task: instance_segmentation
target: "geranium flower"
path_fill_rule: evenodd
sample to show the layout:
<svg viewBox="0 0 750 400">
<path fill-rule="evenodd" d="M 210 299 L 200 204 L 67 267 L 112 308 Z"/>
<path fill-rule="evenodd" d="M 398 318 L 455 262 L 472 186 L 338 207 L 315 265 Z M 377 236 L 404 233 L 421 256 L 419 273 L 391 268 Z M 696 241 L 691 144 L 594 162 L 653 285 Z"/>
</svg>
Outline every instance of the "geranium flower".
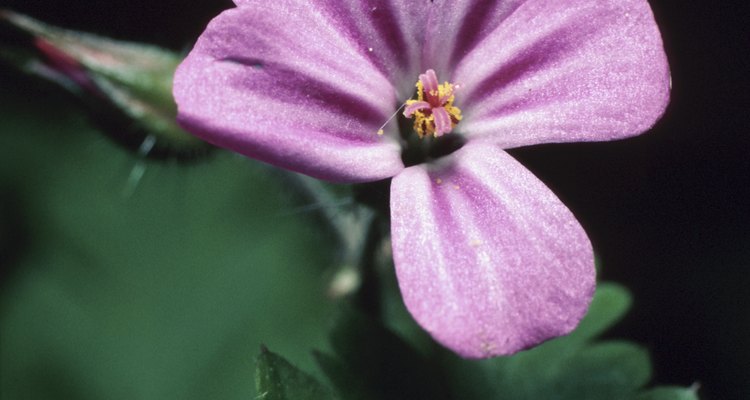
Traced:
<svg viewBox="0 0 750 400">
<path fill-rule="evenodd" d="M 174 88 L 181 124 L 203 139 L 273 165 L 335 182 L 366 182 L 392 177 L 390 202 L 394 261 L 404 302 L 416 321 L 443 345 L 468 358 L 510 354 L 571 331 L 587 311 L 596 283 L 591 243 L 573 215 L 544 184 L 503 150 L 540 143 L 613 140 L 638 134 L 651 127 L 668 103 L 669 73 L 658 29 L 646 0 L 434 0 L 359 1 L 355 0 L 234 0 L 237 6 L 214 19 L 176 73 Z M 403 115 L 384 125 L 395 112 Z"/>
</svg>

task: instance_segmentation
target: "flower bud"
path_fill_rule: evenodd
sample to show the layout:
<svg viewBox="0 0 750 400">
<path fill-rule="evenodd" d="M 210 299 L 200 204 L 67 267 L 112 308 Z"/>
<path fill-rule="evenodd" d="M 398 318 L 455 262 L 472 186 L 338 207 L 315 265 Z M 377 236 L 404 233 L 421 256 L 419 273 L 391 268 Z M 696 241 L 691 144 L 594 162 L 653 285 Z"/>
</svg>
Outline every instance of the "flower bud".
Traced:
<svg viewBox="0 0 750 400">
<path fill-rule="evenodd" d="M 211 146 L 183 130 L 175 121 L 176 106 L 172 97 L 172 77 L 181 58 L 178 54 L 155 46 L 115 40 L 91 34 L 58 28 L 7 10 L 0 10 L 0 59 L 23 71 L 59 84 L 79 98 L 97 126 L 109 137 L 129 149 L 149 158 L 192 160 L 212 150 Z"/>
</svg>

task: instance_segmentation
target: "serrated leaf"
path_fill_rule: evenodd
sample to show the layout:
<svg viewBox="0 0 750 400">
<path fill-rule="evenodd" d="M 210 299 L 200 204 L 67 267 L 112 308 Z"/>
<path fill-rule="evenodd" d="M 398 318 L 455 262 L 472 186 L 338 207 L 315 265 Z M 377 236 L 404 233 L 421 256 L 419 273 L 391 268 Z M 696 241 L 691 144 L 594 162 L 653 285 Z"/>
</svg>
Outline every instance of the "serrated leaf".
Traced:
<svg viewBox="0 0 750 400">
<path fill-rule="evenodd" d="M 541 399 L 580 400 L 605 398 L 609 400 L 632 398 L 638 389 L 648 382 L 652 373 L 648 353 L 638 345 L 626 342 L 610 341 L 597 343 L 591 341 L 621 318 L 627 310 L 631 302 L 628 291 L 615 284 L 600 284 L 588 313 L 578 328 L 571 335 L 553 340 L 513 356 L 481 361 L 477 363 L 455 358 L 448 358 L 456 393 L 471 393 L 472 398 L 494 399 Z M 485 383 L 489 385 L 490 390 L 482 387 Z"/>
<path fill-rule="evenodd" d="M 310 375 L 300 370 L 278 355 L 263 347 L 257 360 L 256 369 L 256 386 L 258 393 L 258 399 L 269 400 L 329 400 L 334 398 L 327 388 Z"/>
<path fill-rule="evenodd" d="M 632 343 L 609 341 L 588 346 L 558 365 L 557 376 L 552 381 L 556 384 L 549 388 L 551 393 L 556 393 L 563 398 L 569 399 L 592 400 L 605 398 L 610 400 L 619 399 L 629 399 L 636 390 L 647 383 L 651 376 L 650 360 L 646 350 Z"/>
<path fill-rule="evenodd" d="M 698 400 L 697 391 L 693 388 L 673 387 L 660 387 L 643 392 L 636 397 L 636 400 Z"/>
<path fill-rule="evenodd" d="M 584 346 L 576 351 L 548 353 L 544 346 L 509 358 L 490 361 L 492 365 L 488 374 L 495 377 L 495 398 L 532 399 L 545 399 L 549 398 L 578 400 L 606 398 L 610 400 L 631 398 L 634 392 L 649 380 L 651 371 L 648 355 L 642 348 L 632 343 L 620 342 L 604 342 L 593 345 Z"/>
<path fill-rule="evenodd" d="M 617 322 L 626 314 L 632 302 L 629 292 L 622 286 L 611 283 L 600 283 L 587 313 L 576 329 L 569 335 L 551 340 L 533 349 L 520 353 L 510 359 L 517 358 L 523 359 L 525 363 L 534 364 L 539 371 L 554 366 L 556 362 L 578 351 L 582 347 L 605 331 Z"/>
</svg>

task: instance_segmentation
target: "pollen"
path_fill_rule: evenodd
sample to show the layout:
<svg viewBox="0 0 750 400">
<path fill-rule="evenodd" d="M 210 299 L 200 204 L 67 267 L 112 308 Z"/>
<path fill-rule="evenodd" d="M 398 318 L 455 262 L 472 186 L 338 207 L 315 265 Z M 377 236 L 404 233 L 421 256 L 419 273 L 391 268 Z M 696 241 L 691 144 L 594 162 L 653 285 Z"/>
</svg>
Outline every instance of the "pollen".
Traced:
<svg viewBox="0 0 750 400">
<path fill-rule="evenodd" d="M 453 105 L 455 98 L 455 92 L 460 86 L 446 82 L 439 84 L 435 71 L 431 69 L 420 75 L 416 83 L 417 93 L 417 99 L 406 100 L 403 116 L 414 119 L 414 130 L 420 138 L 431 135 L 437 138 L 451 132 L 462 118 L 460 109 Z"/>
</svg>

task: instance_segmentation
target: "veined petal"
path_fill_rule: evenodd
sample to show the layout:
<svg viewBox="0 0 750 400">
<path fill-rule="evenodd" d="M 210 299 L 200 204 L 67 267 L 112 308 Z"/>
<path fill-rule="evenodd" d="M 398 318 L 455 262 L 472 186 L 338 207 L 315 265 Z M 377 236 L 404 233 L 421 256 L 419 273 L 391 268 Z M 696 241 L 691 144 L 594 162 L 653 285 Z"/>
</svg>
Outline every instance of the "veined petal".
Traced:
<svg viewBox="0 0 750 400">
<path fill-rule="evenodd" d="M 257 0 L 233 0 L 239 6 L 263 8 L 273 4 L 275 8 L 296 12 L 300 9 L 307 9 L 309 13 L 321 13 L 350 42 L 352 47 L 366 56 L 397 88 L 400 100 L 407 98 L 412 94 L 414 78 L 421 69 L 420 64 L 426 24 L 432 4 L 429 0 L 281 0 L 277 1 Z M 304 36 L 314 38 L 313 33 Z"/>
<path fill-rule="evenodd" d="M 520 5 L 526 0 L 435 0 L 432 5 L 433 9 L 426 27 L 427 33 L 425 37 L 423 66 L 436 70 L 439 76 L 452 79 L 454 66 L 480 41 L 487 36 Z"/>
<path fill-rule="evenodd" d="M 651 127 L 663 112 L 668 102 L 670 83 L 670 76 L 661 38 L 648 3 L 644 0 L 527 0 L 490 33 L 477 43 L 458 65 L 452 79 L 462 85 L 461 97 L 455 102 L 465 112 L 460 131 L 474 139 L 488 139 L 506 148 L 549 142 L 613 140 L 638 134 Z"/>
<path fill-rule="evenodd" d="M 280 0 L 255 7 L 245 6 L 226 11 L 212 21 L 175 75 L 174 93 L 178 106 L 180 122 L 193 133 L 212 143 L 278 166 L 328 180 L 346 182 L 378 180 L 394 175 L 403 168 L 398 143 L 389 135 L 377 136 L 379 127 L 397 107 L 394 87 L 358 49 L 354 48 L 336 24 L 318 10 L 301 2 Z"/>
<path fill-rule="evenodd" d="M 438 341 L 463 356 L 477 358 L 511 354 L 572 331 L 585 313 L 594 293 L 595 273 L 592 248 L 585 233 L 572 214 L 543 183 L 505 152 L 494 146 L 470 143 L 443 161 L 442 165 L 420 165 L 407 168 L 393 179 L 391 191 L 392 237 L 395 266 L 405 304 L 418 323 Z"/>
</svg>

